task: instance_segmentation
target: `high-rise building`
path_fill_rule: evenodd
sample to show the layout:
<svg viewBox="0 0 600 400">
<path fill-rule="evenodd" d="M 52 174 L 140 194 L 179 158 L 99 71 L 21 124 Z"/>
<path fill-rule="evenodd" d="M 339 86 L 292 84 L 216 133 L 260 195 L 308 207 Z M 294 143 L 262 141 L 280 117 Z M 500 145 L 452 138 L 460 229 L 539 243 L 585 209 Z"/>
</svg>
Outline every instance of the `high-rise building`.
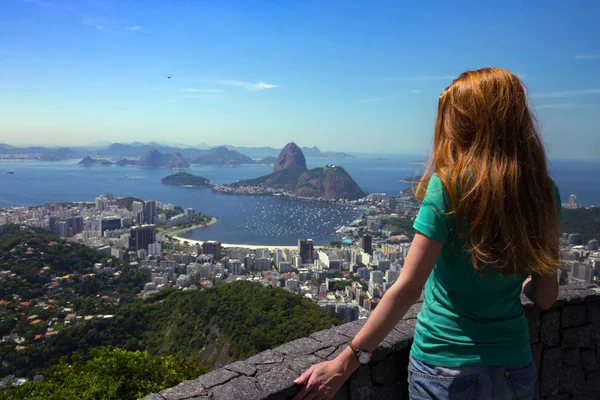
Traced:
<svg viewBox="0 0 600 400">
<path fill-rule="evenodd" d="M 106 202 L 104 197 L 102 196 L 100 196 L 95 199 L 95 208 L 100 211 L 104 211 L 106 208 Z"/>
<path fill-rule="evenodd" d="M 285 262 L 283 261 L 278 264 L 279 272 L 280 273 L 284 273 L 291 272 L 292 270 L 292 264 L 289 262 Z"/>
<path fill-rule="evenodd" d="M 121 219 L 119 218 L 102 218 L 99 225 L 100 225 L 100 235 L 104 235 L 104 232 L 114 230 L 121 229 Z"/>
<path fill-rule="evenodd" d="M 365 235 L 362 239 L 362 246 L 361 246 L 364 252 L 369 254 L 371 255 L 373 254 L 372 247 L 372 237 L 369 235 Z"/>
<path fill-rule="evenodd" d="M 148 245 L 148 255 L 151 256 L 158 256 L 162 255 L 162 246 L 160 242 L 156 242 Z"/>
<path fill-rule="evenodd" d="M 70 228 L 72 229 L 72 235 L 78 234 L 78 233 L 82 232 L 84 228 L 83 217 L 72 217 L 66 219 L 67 229 Z"/>
<path fill-rule="evenodd" d="M 132 206 L 133 219 L 135 220 L 137 224 L 143 224 L 144 222 L 144 215 L 145 207 L 143 202 L 137 201 L 133 201 Z"/>
<path fill-rule="evenodd" d="M 232 259 L 229 263 L 229 270 L 232 275 L 241 275 L 242 273 L 242 266 L 241 261 L 236 259 Z"/>
<path fill-rule="evenodd" d="M 191 222 L 193 220 L 194 216 L 195 213 L 193 208 L 186 208 L 185 211 L 186 218 Z"/>
<path fill-rule="evenodd" d="M 298 249 L 302 264 L 308 264 L 313 263 L 314 244 L 312 239 L 298 239 Z"/>
<path fill-rule="evenodd" d="M 66 238 L 67 236 L 67 225 L 65 221 L 60 221 L 56 223 L 56 235 L 62 238 Z"/>
<path fill-rule="evenodd" d="M 147 249 L 150 244 L 155 242 L 155 225 L 142 225 L 131 228 L 130 233 L 129 243 L 129 247 L 136 250 Z"/>
<path fill-rule="evenodd" d="M 154 220 L 154 218 L 157 213 L 157 205 L 155 200 L 149 200 L 145 202 L 144 209 L 144 222 L 148 224 L 152 224 Z"/>
<path fill-rule="evenodd" d="M 222 249 L 221 246 L 221 242 L 217 241 L 205 241 L 202 246 L 202 250 L 203 254 L 210 254 L 214 256 L 214 260 L 220 260 L 222 257 L 221 253 Z"/>
</svg>

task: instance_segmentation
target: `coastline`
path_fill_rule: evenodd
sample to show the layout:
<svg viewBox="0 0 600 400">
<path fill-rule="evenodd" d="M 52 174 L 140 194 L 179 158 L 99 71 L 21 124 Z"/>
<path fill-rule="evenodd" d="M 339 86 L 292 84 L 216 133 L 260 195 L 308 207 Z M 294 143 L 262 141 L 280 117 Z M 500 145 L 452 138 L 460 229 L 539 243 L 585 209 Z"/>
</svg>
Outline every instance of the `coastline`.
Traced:
<svg viewBox="0 0 600 400">
<path fill-rule="evenodd" d="M 244 248 L 252 250 L 263 249 L 267 249 L 272 252 L 275 249 L 279 249 L 283 250 L 287 249 L 292 250 L 297 250 L 299 246 L 295 245 L 290 246 L 282 245 L 260 245 L 240 244 L 222 243 L 222 248 L 233 248 L 237 247 L 240 248 Z M 187 241 L 191 245 L 197 244 L 201 246 L 204 242 L 204 241 L 185 238 L 177 236 L 170 236 L 176 240 L 180 243 Z M 314 246 L 315 249 L 321 248 L 324 246 Z"/>
<path fill-rule="evenodd" d="M 178 229 L 173 231 L 169 231 L 165 236 L 173 238 L 178 240 L 183 239 L 178 237 L 178 235 L 194 230 L 204 228 L 217 223 L 219 219 L 215 217 L 211 217 L 211 220 L 205 224 L 193 225 L 189 227 Z"/>
</svg>

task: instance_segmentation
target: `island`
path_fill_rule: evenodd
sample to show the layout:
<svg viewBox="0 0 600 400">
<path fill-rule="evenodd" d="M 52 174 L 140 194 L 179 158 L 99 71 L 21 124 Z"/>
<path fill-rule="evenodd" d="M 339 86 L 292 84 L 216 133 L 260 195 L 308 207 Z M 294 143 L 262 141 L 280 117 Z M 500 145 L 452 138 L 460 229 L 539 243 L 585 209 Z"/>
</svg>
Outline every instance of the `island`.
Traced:
<svg viewBox="0 0 600 400">
<path fill-rule="evenodd" d="M 77 163 L 77 165 L 82 166 L 109 166 L 114 165 L 113 163 L 107 160 L 103 159 L 94 159 L 88 156 L 87 156 Z"/>
<path fill-rule="evenodd" d="M 292 142 L 286 145 L 274 163 L 273 173 L 254 179 L 239 181 L 229 185 L 220 185 L 213 188 L 214 191 L 235 194 L 288 194 L 296 197 L 332 200 L 355 200 L 365 197 L 366 193 L 362 190 L 350 175 L 341 166 L 327 165 L 321 168 L 307 169 L 306 162 L 302 149 Z"/>
<path fill-rule="evenodd" d="M 174 174 L 170 175 L 162 179 L 162 183 L 165 184 L 175 185 L 183 187 L 204 188 L 212 186 L 211 181 L 203 177 L 194 175 L 184 172 Z"/>
</svg>

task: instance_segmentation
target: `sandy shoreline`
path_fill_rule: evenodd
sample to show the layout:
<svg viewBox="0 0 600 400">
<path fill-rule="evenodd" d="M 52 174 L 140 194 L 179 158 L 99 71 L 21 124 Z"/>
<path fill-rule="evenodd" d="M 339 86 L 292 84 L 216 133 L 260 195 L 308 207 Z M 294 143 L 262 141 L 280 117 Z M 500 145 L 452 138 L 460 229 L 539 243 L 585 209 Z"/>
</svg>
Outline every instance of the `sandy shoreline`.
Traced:
<svg viewBox="0 0 600 400">
<path fill-rule="evenodd" d="M 279 249 L 283 250 L 287 249 L 292 250 L 299 250 L 297 245 L 288 246 L 284 245 L 258 245 L 242 244 L 238 244 L 222 243 L 222 247 L 236 247 L 245 248 L 253 250 L 260 249 L 269 249 L 269 251 L 273 251 L 275 249 Z M 195 240 L 187 238 L 183 238 L 178 236 L 173 236 L 173 239 L 177 240 L 182 244 L 185 240 L 191 245 L 197 244 L 202 245 L 204 241 Z M 315 250 L 324 246 L 314 246 Z"/>
</svg>

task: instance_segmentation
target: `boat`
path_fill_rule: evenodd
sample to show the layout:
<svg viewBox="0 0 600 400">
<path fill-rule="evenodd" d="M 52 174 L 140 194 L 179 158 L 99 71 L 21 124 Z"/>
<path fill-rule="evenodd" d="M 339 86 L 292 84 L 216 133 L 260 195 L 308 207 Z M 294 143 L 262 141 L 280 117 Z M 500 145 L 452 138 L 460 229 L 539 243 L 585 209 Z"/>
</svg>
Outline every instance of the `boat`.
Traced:
<svg viewBox="0 0 600 400">
<path fill-rule="evenodd" d="M 7 171 L 6 174 L 8 174 L 13 175 L 14 173 L 14 171 Z"/>
</svg>

